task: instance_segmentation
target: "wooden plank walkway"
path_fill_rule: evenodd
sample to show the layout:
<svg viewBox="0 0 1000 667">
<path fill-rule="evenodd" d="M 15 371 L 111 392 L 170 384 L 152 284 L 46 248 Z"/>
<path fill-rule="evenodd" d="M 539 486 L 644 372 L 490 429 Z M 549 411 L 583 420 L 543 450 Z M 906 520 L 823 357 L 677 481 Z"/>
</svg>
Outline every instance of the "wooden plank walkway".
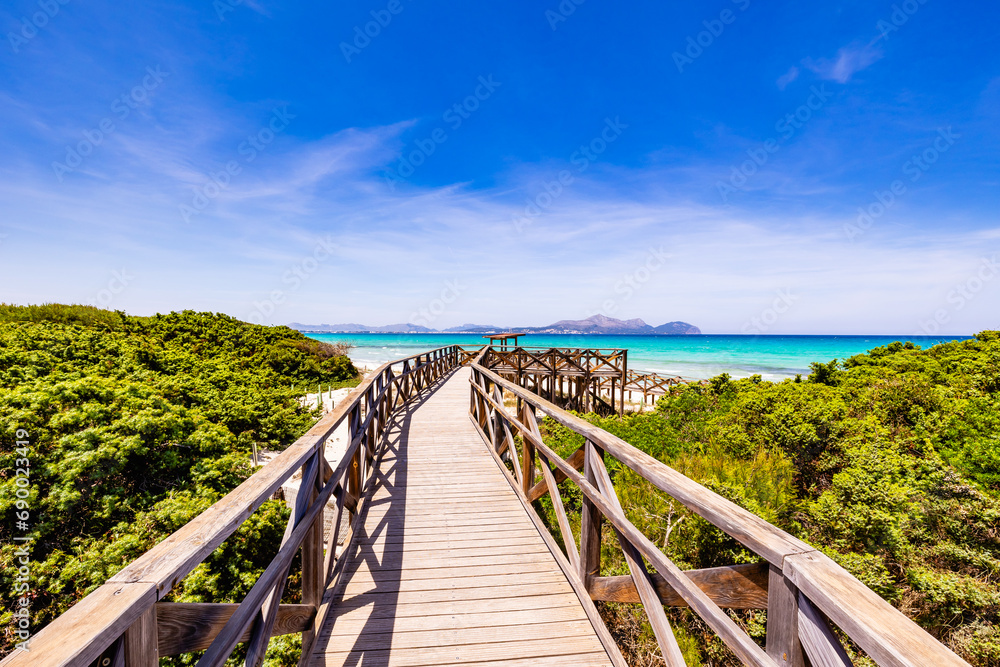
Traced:
<svg viewBox="0 0 1000 667">
<path fill-rule="evenodd" d="M 470 369 L 461 367 L 448 376 L 435 389 L 396 417 L 360 532 L 354 539 L 341 581 L 324 598 L 334 606 L 314 646 L 311 666 L 429 667 L 434 665 L 611 667 L 612 663 L 579 599 L 469 418 Z"/>
</svg>

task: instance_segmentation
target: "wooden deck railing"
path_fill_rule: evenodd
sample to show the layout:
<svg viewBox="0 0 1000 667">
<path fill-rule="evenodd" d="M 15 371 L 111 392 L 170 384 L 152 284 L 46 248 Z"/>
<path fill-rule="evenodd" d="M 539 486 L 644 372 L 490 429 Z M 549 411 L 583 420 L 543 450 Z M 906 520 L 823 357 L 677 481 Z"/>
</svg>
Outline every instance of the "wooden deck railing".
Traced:
<svg viewBox="0 0 1000 667">
<path fill-rule="evenodd" d="M 671 376 L 653 372 L 640 371 L 628 368 L 624 389 L 629 395 L 631 401 L 633 392 L 642 393 L 644 403 L 648 401 L 648 396 L 656 396 L 669 393 L 670 387 L 694 380 L 686 380 L 679 376 Z"/>
<path fill-rule="evenodd" d="M 745 665 L 804 667 L 807 656 L 813 667 L 841 667 L 852 663 L 827 621 L 834 623 L 879 665 L 899 667 L 969 667 L 966 663 L 822 553 L 619 439 L 481 366 L 484 350 L 472 365 L 470 416 L 503 468 L 511 485 L 526 504 L 549 494 L 566 554 L 555 553 L 569 576 L 595 600 L 642 603 L 668 667 L 681 667 L 685 664 L 664 610 L 664 605 L 690 606 Z M 605 467 L 604 456 L 611 456 L 761 557 L 762 564 L 683 571 L 627 519 Z M 543 442 L 537 422 L 539 413 L 585 437 L 585 445 L 565 461 Z M 606 521 L 615 533 L 632 576 L 604 578 L 601 573 L 601 525 Z M 766 647 L 762 648 L 722 609 L 727 608 L 763 608 L 767 610 Z M 583 495 L 579 541 L 575 537 L 557 485 L 566 479 L 577 485 Z M 518 398 L 516 414 L 504 407 L 504 391 Z"/>
<path fill-rule="evenodd" d="M 591 411 L 600 406 L 613 411 L 624 411 L 624 394 L 621 390 L 625 383 L 627 364 L 627 349 L 527 347 L 521 346 L 502 349 L 489 346 L 476 354 L 482 366 L 539 394 L 548 396 L 551 401 L 559 400 L 572 409 Z M 600 396 L 602 386 L 607 390 L 607 402 Z M 620 402 L 614 397 L 620 393 Z"/>
<path fill-rule="evenodd" d="M 51 666 L 156 667 L 159 657 L 204 650 L 198 667 L 222 666 L 239 642 L 247 642 L 247 667 L 259 667 L 271 636 L 302 632 L 304 662 L 329 610 L 321 596 L 342 570 L 343 562 L 337 548 L 344 509 L 350 514 L 346 547 L 354 530 L 367 483 L 371 477 L 393 412 L 461 362 L 458 346 L 450 346 L 385 364 L 372 373 L 334 410 L 276 458 L 203 513 L 130 564 L 35 635 L 29 642 L 29 652 L 17 650 L 0 662 L 3 667 L 47 667 Z M 186 604 L 161 601 L 180 581 L 215 550 L 298 470 L 302 470 L 301 486 L 278 552 L 241 604 Z M 302 604 L 280 605 L 293 556 L 301 550 Z M 346 420 L 349 429 L 348 450 L 333 466 L 324 457 L 325 441 Z M 324 545 L 324 509 L 331 496 L 335 498 L 337 515 L 329 538 Z"/>
<path fill-rule="evenodd" d="M 502 349 L 490 345 L 487 352 L 480 363 L 487 368 L 526 373 L 558 373 L 563 375 L 622 376 L 627 366 L 627 349 L 567 348 L 521 346 Z"/>
</svg>

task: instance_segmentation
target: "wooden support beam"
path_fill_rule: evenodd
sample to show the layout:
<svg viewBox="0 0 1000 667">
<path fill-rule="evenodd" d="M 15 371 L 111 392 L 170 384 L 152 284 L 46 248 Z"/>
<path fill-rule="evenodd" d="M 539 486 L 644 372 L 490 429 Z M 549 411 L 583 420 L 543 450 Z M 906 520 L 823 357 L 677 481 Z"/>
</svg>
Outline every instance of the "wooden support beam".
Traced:
<svg viewBox="0 0 1000 667">
<path fill-rule="evenodd" d="M 324 568 L 324 508 L 318 515 L 304 541 L 301 555 L 302 603 L 317 609 L 321 604 L 326 582 L 326 572 Z M 321 628 L 317 627 L 312 627 L 302 633 L 302 652 L 311 652 L 313 643 Z M 309 491 L 309 503 L 314 502 L 323 484 L 317 476 L 316 482 Z M 325 464 L 325 458 L 321 450 L 317 455 L 320 462 Z"/>
<path fill-rule="evenodd" d="M 969 667 L 967 663 L 864 585 L 824 554 L 814 551 L 788 556 L 785 560 L 784 573 L 810 602 L 842 630 L 879 665 L 891 667 Z"/>
<path fill-rule="evenodd" d="M 598 509 L 588 498 L 584 497 L 581 512 L 580 578 L 585 584 L 593 578 L 600 576 L 601 554 L 601 530 L 603 517 Z M 595 470 L 594 459 L 603 459 L 603 451 L 594 447 L 592 443 L 585 442 L 583 447 L 584 453 L 584 466 L 585 476 L 588 481 L 596 486 L 598 482 Z"/>
<path fill-rule="evenodd" d="M 797 603 L 798 615 L 797 621 L 799 635 L 803 647 L 810 660 L 812 667 L 853 667 L 853 664 L 840 643 L 829 627 L 821 612 L 813 606 L 803 594 L 799 591 Z"/>
<path fill-rule="evenodd" d="M 667 667 L 686 667 L 684 658 L 656 590 L 651 573 L 647 570 L 641 554 L 616 527 L 615 531 L 630 571 L 632 579 L 651 627 L 661 650 L 661 655 Z M 596 450 L 593 443 L 587 442 L 588 453 L 587 470 L 593 472 L 599 490 L 615 509 L 623 513 L 623 509 L 601 458 L 595 454 Z"/>
<path fill-rule="evenodd" d="M 522 466 L 521 483 L 520 489 L 526 496 L 530 496 L 535 487 L 532 486 L 534 482 L 536 470 L 535 453 L 535 449 L 529 438 L 522 437 L 522 457 L 521 462 Z M 523 412 L 518 414 L 523 422 L 525 418 Z M 544 488 L 544 482 L 540 483 Z"/>
<path fill-rule="evenodd" d="M 585 449 L 581 446 L 565 461 L 577 470 L 581 470 L 584 468 L 585 456 Z M 529 502 L 533 502 L 547 493 L 547 486 L 544 480 L 531 487 L 526 493 L 527 498 Z M 555 470 L 554 475 L 556 483 L 560 483 L 568 477 L 560 470 Z"/>
<path fill-rule="evenodd" d="M 781 667 L 806 667 L 799 638 L 798 617 L 799 619 L 798 591 L 794 584 L 788 580 L 777 566 L 771 565 L 769 569 L 768 600 L 766 634 L 766 649 L 769 656 Z"/>
<path fill-rule="evenodd" d="M 207 649 L 223 627 L 238 608 L 238 604 L 192 603 L 178 603 L 160 602 L 155 605 L 157 640 L 159 655 L 163 657 Z M 276 619 L 271 632 L 271 636 L 291 634 L 305 631 L 310 627 L 316 610 L 309 605 L 295 604 L 283 604 L 278 607 Z M 251 630 L 248 628 L 239 641 L 244 642 L 250 639 Z"/>
<path fill-rule="evenodd" d="M 125 633 L 123 642 L 125 667 L 157 667 L 159 663 L 156 604 L 148 608 L 129 628 Z"/>
</svg>

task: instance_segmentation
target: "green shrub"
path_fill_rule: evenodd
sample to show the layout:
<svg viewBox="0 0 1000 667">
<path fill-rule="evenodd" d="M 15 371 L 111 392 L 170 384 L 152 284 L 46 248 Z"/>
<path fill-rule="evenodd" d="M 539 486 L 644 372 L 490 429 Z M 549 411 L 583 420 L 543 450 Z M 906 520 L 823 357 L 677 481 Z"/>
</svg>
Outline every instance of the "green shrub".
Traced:
<svg viewBox="0 0 1000 667">
<path fill-rule="evenodd" d="M 31 547 L 33 628 L 35 632 L 148 549 L 216 502 L 251 474 L 250 452 L 254 442 L 272 449 L 284 449 L 313 424 L 316 416 L 297 402 L 301 386 L 357 383 L 358 372 L 338 348 L 311 340 L 286 327 L 255 326 L 223 315 L 187 311 L 139 318 L 89 307 L 51 305 L 20 307 L 0 305 L 0 511 L 9 518 L 14 509 L 17 429 L 29 431 L 31 472 L 30 523 L 36 538 Z M 277 552 L 288 514 L 282 503 L 270 502 L 262 508 L 171 593 L 184 601 L 238 602 Z M 13 520 L 0 522 L 0 580 L 1 624 L 9 629 L 14 566 Z M 4 633 L 0 654 L 12 649 L 10 633 Z"/>
</svg>

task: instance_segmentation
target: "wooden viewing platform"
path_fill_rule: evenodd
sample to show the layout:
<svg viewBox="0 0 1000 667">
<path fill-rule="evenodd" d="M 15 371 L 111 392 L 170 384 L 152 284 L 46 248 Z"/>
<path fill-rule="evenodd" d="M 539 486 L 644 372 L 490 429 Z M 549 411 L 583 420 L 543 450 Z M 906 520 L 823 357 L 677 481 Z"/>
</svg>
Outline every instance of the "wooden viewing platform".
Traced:
<svg viewBox="0 0 1000 667">
<path fill-rule="evenodd" d="M 846 667 L 853 664 L 840 638 L 846 636 L 855 655 L 866 655 L 880 667 L 969 667 L 963 661 L 816 548 L 784 532 L 621 440 L 499 374 L 482 362 L 497 351 L 488 346 L 474 354 L 452 345 L 381 366 L 306 434 L 217 503 L 124 568 L 30 639 L 28 651 L 16 650 L 1 662 L 2 667 L 156 667 L 159 657 L 199 652 L 198 667 L 220 667 L 239 648 L 246 667 L 260 667 L 271 636 L 302 634 L 301 666 L 430 667 L 440 665 L 495 667 L 626 665 L 594 606 L 594 600 L 642 605 L 667 667 L 685 667 L 664 606 L 688 606 L 743 664 L 763 667 Z M 301 481 L 285 534 L 269 565 L 240 604 L 167 602 L 171 590 L 228 539 L 279 487 L 301 470 Z M 630 470 L 656 493 L 667 494 L 759 556 L 759 562 L 684 572 L 628 520 L 608 471 L 610 462 Z M 583 437 L 583 446 L 565 460 L 546 445 L 538 426 L 544 417 Z M 766 641 L 760 646 L 724 610 L 766 609 Z M 630 574 L 602 572 L 602 533 L 615 540 Z M 339 461 L 326 461 L 326 440 L 343 424 L 348 428 L 348 447 Z M 301 564 L 299 605 L 281 603 L 295 556 Z M 548 532 L 533 502 L 548 495 L 561 544 Z M 582 502 L 578 521 L 571 521 L 560 490 L 572 487 Z"/>
<path fill-rule="evenodd" d="M 498 348 L 489 346 L 480 360 L 482 366 L 552 401 L 560 400 L 565 407 L 582 411 L 592 411 L 601 406 L 611 412 L 624 412 L 624 394 L 621 390 L 625 383 L 627 374 L 627 349 L 613 349 L 524 347 L 519 346 Z M 601 398 L 602 388 L 609 400 Z M 620 403 L 616 398 L 620 394 Z"/>
</svg>

